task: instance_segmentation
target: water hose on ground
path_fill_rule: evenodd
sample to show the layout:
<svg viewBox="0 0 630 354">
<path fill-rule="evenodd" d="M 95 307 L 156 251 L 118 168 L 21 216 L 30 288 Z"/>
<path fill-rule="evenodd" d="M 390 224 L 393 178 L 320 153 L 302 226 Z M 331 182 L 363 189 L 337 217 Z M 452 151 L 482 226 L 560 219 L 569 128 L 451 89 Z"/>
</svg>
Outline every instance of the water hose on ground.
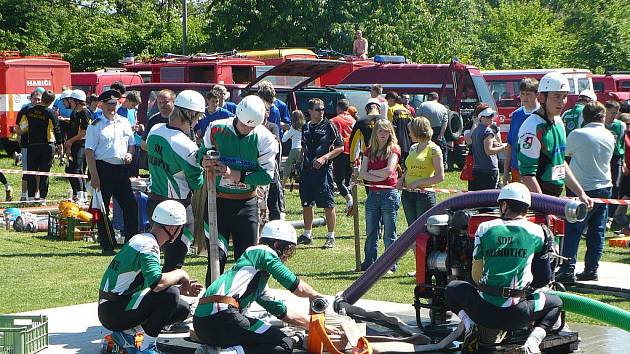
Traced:
<svg viewBox="0 0 630 354">
<path fill-rule="evenodd" d="M 563 302 L 563 309 L 566 311 L 582 315 L 608 324 L 627 331 L 630 331 L 630 312 L 608 304 L 582 296 L 564 292 L 550 291 L 549 294 L 557 295 Z"/>
<path fill-rule="evenodd" d="M 367 292 L 395 263 L 398 259 L 404 255 L 414 242 L 417 234 L 425 232 L 427 219 L 433 215 L 443 213 L 448 209 L 460 209 L 496 206 L 499 190 L 486 190 L 482 191 L 469 192 L 454 196 L 438 204 L 419 217 L 370 267 L 341 294 L 342 300 L 352 305 Z M 532 193 L 532 210 L 547 214 L 553 214 L 572 222 L 583 220 L 586 216 L 587 210 L 586 206 L 578 201 L 570 199 L 564 199 L 540 194 Z"/>
</svg>

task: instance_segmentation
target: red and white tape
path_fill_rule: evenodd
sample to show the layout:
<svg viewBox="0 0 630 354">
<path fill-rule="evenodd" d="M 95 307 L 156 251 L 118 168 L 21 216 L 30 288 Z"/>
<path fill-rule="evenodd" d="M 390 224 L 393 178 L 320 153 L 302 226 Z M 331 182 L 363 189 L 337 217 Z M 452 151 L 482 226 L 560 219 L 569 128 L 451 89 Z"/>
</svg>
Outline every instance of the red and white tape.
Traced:
<svg viewBox="0 0 630 354">
<path fill-rule="evenodd" d="M 49 172 L 30 171 L 11 169 L 0 169 L 0 172 L 4 173 L 15 174 L 22 174 L 35 175 L 55 177 L 59 177 L 80 178 L 87 179 L 89 176 L 82 174 L 59 173 Z"/>
</svg>

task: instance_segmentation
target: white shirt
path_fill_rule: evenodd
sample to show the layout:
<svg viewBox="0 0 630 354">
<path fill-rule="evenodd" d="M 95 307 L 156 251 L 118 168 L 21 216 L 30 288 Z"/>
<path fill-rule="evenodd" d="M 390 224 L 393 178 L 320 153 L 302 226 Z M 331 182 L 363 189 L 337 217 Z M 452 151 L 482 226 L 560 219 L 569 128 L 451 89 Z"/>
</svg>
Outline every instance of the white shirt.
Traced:
<svg viewBox="0 0 630 354">
<path fill-rule="evenodd" d="M 291 147 L 292 151 L 294 149 L 301 150 L 301 148 L 302 132 L 297 130 L 292 127 L 283 135 L 282 140 L 283 143 L 291 139 Z"/>
<path fill-rule="evenodd" d="M 612 186 L 610 165 L 610 161 L 612 156 L 615 143 L 615 139 L 612 133 L 605 128 L 603 123 L 590 123 L 581 128 L 575 129 L 568 135 L 565 155 L 571 157 L 570 168 L 577 180 L 585 191 L 590 191 Z"/>
<path fill-rule="evenodd" d="M 123 164 L 124 157 L 128 150 L 128 147 L 135 144 L 133 131 L 127 118 L 121 116 L 116 114 L 113 120 L 107 119 L 104 115 L 98 120 L 89 125 L 86 132 L 85 149 L 89 149 L 93 151 L 95 160 L 101 160 L 113 164 Z"/>
</svg>

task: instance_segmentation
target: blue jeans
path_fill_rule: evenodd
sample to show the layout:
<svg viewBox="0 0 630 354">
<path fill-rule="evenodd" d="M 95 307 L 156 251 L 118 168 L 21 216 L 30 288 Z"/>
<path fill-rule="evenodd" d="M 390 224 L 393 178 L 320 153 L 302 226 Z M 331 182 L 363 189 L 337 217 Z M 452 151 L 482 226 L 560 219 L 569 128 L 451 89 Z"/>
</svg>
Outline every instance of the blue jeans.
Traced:
<svg viewBox="0 0 630 354">
<path fill-rule="evenodd" d="M 389 247 L 396 239 L 396 222 L 397 214 L 400 204 L 400 196 L 397 190 L 370 190 L 365 203 L 366 231 L 366 238 L 364 250 L 365 255 L 364 266 L 368 267 L 375 262 L 378 256 L 378 248 L 377 244 L 380 221 L 381 219 L 384 227 L 383 238 L 385 248 Z"/>
<path fill-rule="evenodd" d="M 607 222 L 608 210 L 606 205 L 596 203 L 583 222 L 575 223 L 566 223 L 565 231 L 566 233 L 563 246 L 562 255 L 570 259 L 565 261 L 560 268 L 560 272 L 572 274 L 575 270 L 575 266 L 578 248 L 581 236 L 585 226 L 588 226 L 586 237 L 585 271 L 597 271 L 599 261 L 603 252 L 604 244 L 604 236 Z M 611 187 L 587 191 L 585 192 L 589 197 L 598 198 L 609 198 L 611 194 Z"/>
<path fill-rule="evenodd" d="M 403 191 L 401 198 L 403 208 L 408 227 L 420 216 L 426 212 L 427 210 L 436 205 L 436 196 L 434 192 L 413 192 Z"/>
</svg>

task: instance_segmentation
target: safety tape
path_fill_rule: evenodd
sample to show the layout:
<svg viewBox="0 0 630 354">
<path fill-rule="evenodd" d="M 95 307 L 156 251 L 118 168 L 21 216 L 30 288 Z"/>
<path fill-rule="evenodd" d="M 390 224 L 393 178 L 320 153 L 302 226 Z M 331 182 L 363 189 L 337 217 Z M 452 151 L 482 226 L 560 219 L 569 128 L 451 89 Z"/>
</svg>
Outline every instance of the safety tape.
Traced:
<svg viewBox="0 0 630 354">
<path fill-rule="evenodd" d="M 398 188 L 386 186 L 380 186 L 384 189 L 396 189 L 404 191 L 413 192 L 432 192 L 439 193 L 456 194 L 468 192 L 466 190 L 462 190 L 441 188 L 420 188 L 412 189 L 404 187 L 402 188 Z M 595 198 L 591 198 L 592 201 L 597 204 L 630 205 L 630 200 L 621 199 Z M 359 182 L 358 185 L 366 186 L 370 187 L 371 185 L 366 184 L 363 182 Z"/>
<path fill-rule="evenodd" d="M 50 172 L 29 171 L 12 169 L 0 169 L 0 172 L 4 173 L 15 174 L 19 174 L 38 175 L 42 176 L 61 177 L 79 178 L 86 179 L 88 178 L 88 176 L 83 174 L 56 173 Z"/>
<path fill-rule="evenodd" d="M 19 201 L 21 200 L 9 201 L 2 201 L 1 200 L 0 205 L 7 205 L 16 204 L 20 205 L 27 204 L 38 204 L 45 203 L 50 206 L 51 205 L 55 205 L 62 201 L 63 200 L 47 200 L 39 199 L 40 200 Z"/>
</svg>

